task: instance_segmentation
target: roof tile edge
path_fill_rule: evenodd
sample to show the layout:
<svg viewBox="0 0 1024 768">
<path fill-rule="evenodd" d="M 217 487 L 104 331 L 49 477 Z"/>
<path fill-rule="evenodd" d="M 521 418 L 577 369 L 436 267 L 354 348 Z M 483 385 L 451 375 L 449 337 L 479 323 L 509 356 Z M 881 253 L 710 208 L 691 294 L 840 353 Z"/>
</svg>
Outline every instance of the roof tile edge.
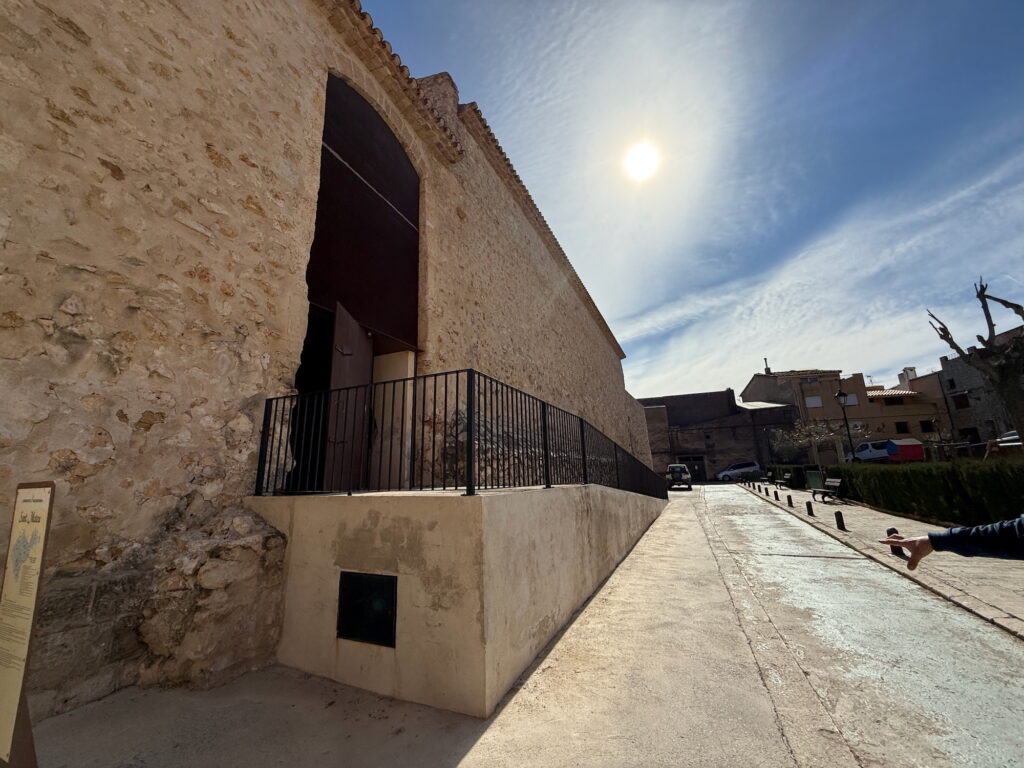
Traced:
<svg viewBox="0 0 1024 768">
<path fill-rule="evenodd" d="M 367 54 L 367 62 L 375 60 L 380 63 L 380 69 L 370 68 L 386 92 L 406 107 L 402 109 L 403 116 L 409 119 L 417 133 L 447 161 L 452 164 L 461 158 L 464 151 L 457 137 L 440 114 L 428 104 L 415 80 L 380 30 L 374 26 L 371 15 L 363 10 L 359 0 L 326 0 L 323 5 L 329 21 L 356 50 Z M 383 70 L 391 77 L 380 77 L 379 69 Z"/>
</svg>

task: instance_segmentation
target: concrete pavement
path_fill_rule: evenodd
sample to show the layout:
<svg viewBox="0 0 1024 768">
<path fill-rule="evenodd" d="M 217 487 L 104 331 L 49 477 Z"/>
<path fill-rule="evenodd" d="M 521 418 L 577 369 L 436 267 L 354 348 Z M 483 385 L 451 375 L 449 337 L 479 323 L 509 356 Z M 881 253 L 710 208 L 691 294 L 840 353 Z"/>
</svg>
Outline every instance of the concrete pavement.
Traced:
<svg viewBox="0 0 1024 768">
<path fill-rule="evenodd" d="M 266 766 L 698 766 L 1011 765 L 1007 757 L 1024 753 L 1017 734 L 1024 710 L 1024 643 L 941 600 L 736 486 L 679 493 L 618 569 L 506 697 L 495 716 L 485 721 L 392 700 L 277 667 L 254 673 L 217 690 L 202 692 L 127 689 L 94 704 L 36 724 L 40 766 Z"/>
<path fill-rule="evenodd" d="M 1024 643 L 790 515 L 735 486 L 708 489 L 705 505 L 697 510 L 726 574 L 732 569 L 746 597 L 740 616 L 751 616 L 749 635 L 766 650 L 754 653 L 766 667 L 768 686 L 781 712 L 785 705 L 773 687 L 788 691 L 797 679 L 811 686 L 860 765 L 897 766 L 1016 766 L 1024 752 Z M 801 674 L 787 673 L 795 664 Z"/>
<path fill-rule="evenodd" d="M 761 483 L 760 487 L 769 491 L 767 496 L 751 487 L 739 485 L 767 502 L 787 511 L 871 559 L 893 569 L 930 590 L 1024 640 L 1024 568 L 1019 562 L 984 558 L 967 558 L 948 553 L 935 553 L 929 556 L 913 572 L 907 571 L 905 561 L 893 555 L 888 546 L 877 543 L 889 527 L 896 527 L 903 536 L 911 537 L 924 535 L 929 531 L 941 530 L 945 526 L 897 516 L 858 504 L 844 501 L 812 502 L 815 517 L 806 515 L 806 502 L 811 500 L 811 492 L 775 488 Z M 837 509 L 842 512 L 847 531 L 839 531 L 836 527 L 834 513 Z M 787 507 L 787 495 L 792 496 L 794 507 Z M 781 499 L 775 502 L 774 493 L 777 489 Z"/>
</svg>

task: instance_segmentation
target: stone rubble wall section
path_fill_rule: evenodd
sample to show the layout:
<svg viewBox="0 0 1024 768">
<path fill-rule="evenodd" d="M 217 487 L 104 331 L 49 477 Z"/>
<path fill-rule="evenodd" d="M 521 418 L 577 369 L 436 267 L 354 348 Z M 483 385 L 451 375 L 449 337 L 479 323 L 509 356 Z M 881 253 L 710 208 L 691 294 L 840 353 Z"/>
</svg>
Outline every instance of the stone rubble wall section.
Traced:
<svg viewBox="0 0 1024 768">
<path fill-rule="evenodd" d="M 314 227 L 326 72 L 342 75 L 375 106 L 401 141 L 422 179 L 420 373 L 472 366 L 582 415 L 624 446 L 639 450 L 616 351 L 462 121 L 447 119 L 441 133 L 386 57 L 369 57 L 366 30 L 345 28 L 358 4 L 305 0 L 212 3 L 118 0 L 102 4 L 11 0 L 0 23 L 0 87 L 6 108 L 0 116 L 0 473 L 0 499 L 12 499 L 16 483 L 54 478 L 58 492 L 29 683 L 35 717 L 63 711 L 135 682 L 211 685 L 272 660 L 280 628 L 284 539 L 244 503 L 253 487 L 263 400 L 290 391 L 305 331 L 307 306 L 305 272 Z"/>
</svg>

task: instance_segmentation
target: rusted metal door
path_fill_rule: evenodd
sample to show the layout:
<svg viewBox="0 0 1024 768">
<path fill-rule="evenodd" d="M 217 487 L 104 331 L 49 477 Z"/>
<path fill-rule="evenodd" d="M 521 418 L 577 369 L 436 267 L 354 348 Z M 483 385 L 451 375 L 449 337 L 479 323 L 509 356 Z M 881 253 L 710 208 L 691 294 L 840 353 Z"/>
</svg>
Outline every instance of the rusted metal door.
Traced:
<svg viewBox="0 0 1024 768">
<path fill-rule="evenodd" d="M 341 304 L 336 303 L 331 370 L 331 392 L 328 412 L 327 439 L 324 473 L 324 482 L 327 490 L 348 491 L 364 487 L 367 465 L 367 455 L 372 437 L 372 417 L 370 410 L 372 391 L 373 346 L 371 336 Z"/>
</svg>

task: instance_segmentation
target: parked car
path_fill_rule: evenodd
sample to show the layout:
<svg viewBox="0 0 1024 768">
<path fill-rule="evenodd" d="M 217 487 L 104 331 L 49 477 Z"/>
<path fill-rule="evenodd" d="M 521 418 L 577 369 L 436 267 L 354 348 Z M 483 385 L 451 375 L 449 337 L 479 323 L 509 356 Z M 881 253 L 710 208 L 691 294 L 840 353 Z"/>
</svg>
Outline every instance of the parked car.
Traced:
<svg viewBox="0 0 1024 768">
<path fill-rule="evenodd" d="M 667 466 L 666 479 L 669 489 L 685 486 L 687 490 L 692 490 L 692 479 L 690 471 L 687 465 L 683 464 L 671 464 Z"/>
<path fill-rule="evenodd" d="M 727 468 L 716 475 L 716 479 L 721 480 L 735 480 L 749 473 L 761 473 L 761 466 L 756 461 L 746 461 L 731 464 Z"/>
<path fill-rule="evenodd" d="M 888 461 L 888 439 L 874 441 L 864 442 L 857 445 L 852 453 L 846 455 L 846 461 L 861 462 Z"/>
</svg>

